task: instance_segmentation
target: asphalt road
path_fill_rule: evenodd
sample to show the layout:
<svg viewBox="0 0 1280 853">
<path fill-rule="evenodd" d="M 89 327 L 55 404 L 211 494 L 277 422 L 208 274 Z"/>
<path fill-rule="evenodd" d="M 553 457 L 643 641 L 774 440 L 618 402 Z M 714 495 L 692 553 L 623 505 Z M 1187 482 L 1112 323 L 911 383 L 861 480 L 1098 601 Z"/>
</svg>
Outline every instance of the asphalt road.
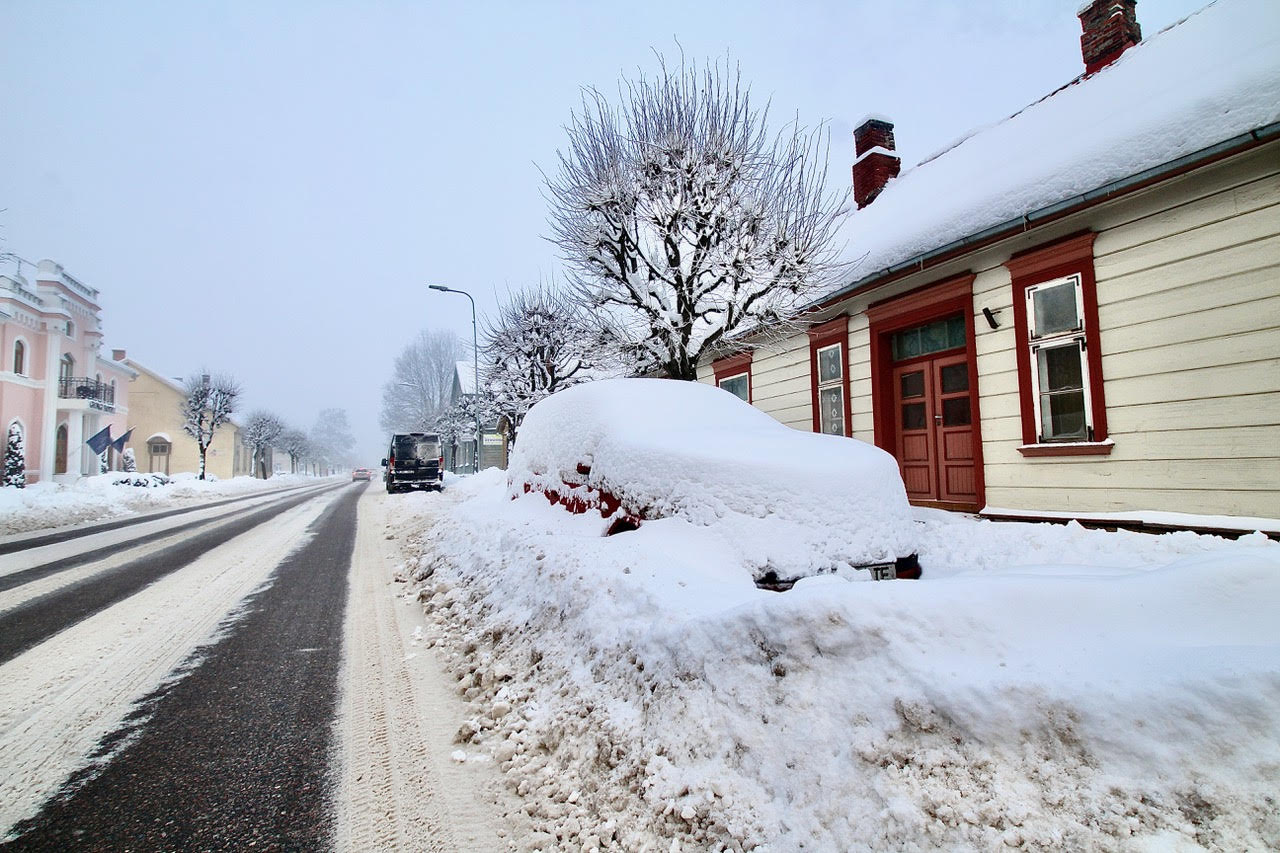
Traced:
<svg viewBox="0 0 1280 853">
<path fill-rule="evenodd" d="M 364 488 L 352 487 L 334 501 L 309 528 L 310 538 L 280 563 L 267 585 L 248 599 L 243 610 L 224 625 L 220 638 L 195 653 L 185 666 L 187 675 L 156 690 L 98 748 L 105 762 L 72 778 L 35 816 L 16 825 L 4 850 L 319 850 L 327 846 L 333 819 L 328 806 L 329 764 L 342 649 L 342 627 L 356 527 L 356 503 Z M 0 622 L 7 655 L 36 641 L 33 637 L 76 615 L 55 616 L 63 607 L 73 611 L 81 594 L 58 592 L 57 602 L 37 599 L 28 610 L 51 624 L 12 644 L 6 623 Z M 114 573 L 97 599 L 122 598 L 160 567 Z M 252 519 L 276 509 L 275 505 L 222 526 L 229 529 L 248 528 Z M 281 502 L 284 507 L 312 496 Z"/>
<path fill-rule="evenodd" d="M 209 529 L 180 539 L 171 545 L 105 572 L 89 580 L 60 589 L 25 603 L 0 615 L 0 665 L 65 628 L 133 594 L 146 585 L 188 563 L 221 544 L 314 497 L 314 492 L 308 491 L 235 516 L 229 521 L 211 524 Z M 103 557 L 122 546 L 114 546 L 0 577 L 0 592 Z M 189 524 L 176 529 L 138 539 L 133 544 L 143 543 L 185 532 Z"/>
</svg>

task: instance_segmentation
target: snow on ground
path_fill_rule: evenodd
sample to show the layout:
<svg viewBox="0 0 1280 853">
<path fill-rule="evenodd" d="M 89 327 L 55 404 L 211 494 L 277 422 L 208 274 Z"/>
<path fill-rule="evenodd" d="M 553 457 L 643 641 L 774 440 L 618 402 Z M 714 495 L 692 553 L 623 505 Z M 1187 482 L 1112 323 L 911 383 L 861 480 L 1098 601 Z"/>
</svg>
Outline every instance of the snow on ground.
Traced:
<svg viewBox="0 0 1280 853">
<path fill-rule="evenodd" d="M 276 475 L 266 481 L 243 476 L 227 480 L 200 480 L 190 473 L 175 474 L 167 484 L 150 487 L 114 483 L 125 476 L 121 471 L 84 478 L 68 484 L 45 482 L 31 484 L 22 489 L 8 487 L 0 488 L 0 536 L 24 533 L 36 530 L 81 524 L 292 486 L 302 485 L 314 479 L 300 475 Z M 147 475 L 129 475 L 139 479 Z"/>
<path fill-rule="evenodd" d="M 925 511 L 915 516 L 924 580 L 854 583 L 832 576 L 807 578 L 786 594 L 757 590 L 730 530 L 677 518 L 647 522 L 638 530 L 605 538 L 600 516 L 570 514 L 535 493 L 512 500 L 504 473 L 489 471 L 457 483 L 443 495 L 405 496 L 403 523 L 423 527 L 421 511 L 432 499 L 453 504 L 441 522 L 421 529 L 421 557 L 409 560 L 461 691 L 476 711 L 458 738 L 492 754 L 543 833 L 526 840 L 527 849 L 748 849 L 787 850 L 1064 848 L 1077 849 L 1258 849 L 1280 845 L 1275 783 L 1280 766 L 1280 546 L 1257 534 L 1232 541 L 1182 532 L 1159 536 L 1086 530 L 1078 525 L 1000 523 Z"/>
</svg>

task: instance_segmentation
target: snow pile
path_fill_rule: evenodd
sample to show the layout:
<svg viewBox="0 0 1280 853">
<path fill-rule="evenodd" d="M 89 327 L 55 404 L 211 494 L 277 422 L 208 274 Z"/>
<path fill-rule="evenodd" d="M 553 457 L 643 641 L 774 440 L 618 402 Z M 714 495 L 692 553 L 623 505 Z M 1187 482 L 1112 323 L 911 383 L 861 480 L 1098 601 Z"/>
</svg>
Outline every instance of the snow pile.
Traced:
<svg viewBox="0 0 1280 853">
<path fill-rule="evenodd" d="M 148 479 L 148 475 L 113 473 L 84 477 L 70 484 L 46 482 L 31 484 L 22 489 L 0 488 L 0 535 L 23 533 L 41 529 L 68 526 L 284 487 L 303 484 L 310 479 L 295 475 L 279 475 L 264 481 L 244 476 L 224 481 L 211 480 L 199 481 L 194 475 L 177 474 L 166 483 L 151 482 L 145 489 L 116 482 L 130 478 Z"/>
<path fill-rule="evenodd" d="M 532 490 L 591 502 L 596 495 L 611 496 L 621 503 L 620 513 L 642 519 L 678 518 L 698 526 L 710 526 L 735 552 L 733 562 L 758 579 L 771 572 L 782 579 L 832 572 L 868 577 L 853 566 L 891 562 L 915 552 L 910 511 L 896 463 L 888 453 L 863 442 L 790 429 L 726 391 L 705 384 L 657 379 L 614 379 L 578 385 L 550 396 L 532 408 L 523 423 L 510 461 L 510 489 L 513 497 Z"/>
<path fill-rule="evenodd" d="M 1280 14 L 1274 0 L 1221 0 L 1127 51 L 1115 64 L 1032 105 L 1007 120 L 978 131 L 938 156 L 902 173 L 868 206 L 848 219 L 849 244 L 857 262 L 854 276 L 865 276 L 951 242 L 1280 120 Z"/>
<path fill-rule="evenodd" d="M 646 523 L 636 531 L 603 538 L 598 518 L 571 515 L 534 494 L 511 500 L 498 473 L 487 472 L 459 484 L 445 499 L 456 504 L 426 534 L 422 556 L 411 561 L 449 663 L 477 712 L 457 738 L 490 749 L 543 833 L 527 841 L 530 849 L 875 849 L 992 849 L 1000 846 L 1081 849 L 1259 849 L 1280 844 L 1274 784 L 1280 761 L 1280 546 L 1255 533 L 1235 542 L 1190 534 L 1154 536 L 925 514 L 917 525 L 925 580 L 855 584 L 832 576 L 805 578 L 788 594 L 755 589 L 738 548 L 710 527 L 677 516 Z"/>
</svg>

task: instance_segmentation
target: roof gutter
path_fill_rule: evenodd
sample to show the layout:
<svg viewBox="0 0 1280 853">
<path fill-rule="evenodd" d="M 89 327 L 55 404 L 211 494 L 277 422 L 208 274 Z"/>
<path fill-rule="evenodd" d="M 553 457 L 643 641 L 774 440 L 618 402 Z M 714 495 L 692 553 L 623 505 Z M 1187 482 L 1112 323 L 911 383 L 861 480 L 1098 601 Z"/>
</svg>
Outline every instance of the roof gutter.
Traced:
<svg viewBox="0 0 1280 853">
<path fill-rule="evenodd" d="M 1280 137 L 1280 122 L 1276 122 L 1239 135 L 1127 177 L 963 237 L 939 247 L 863 277 L 811 304 L 806 310 L 813 311 L 832 306 L 843 299 L 873 289 L 910 274 L 921 271 L 947 260 L 1059 219 L 1101 203 L 1259 146 Z"/>
</svg>

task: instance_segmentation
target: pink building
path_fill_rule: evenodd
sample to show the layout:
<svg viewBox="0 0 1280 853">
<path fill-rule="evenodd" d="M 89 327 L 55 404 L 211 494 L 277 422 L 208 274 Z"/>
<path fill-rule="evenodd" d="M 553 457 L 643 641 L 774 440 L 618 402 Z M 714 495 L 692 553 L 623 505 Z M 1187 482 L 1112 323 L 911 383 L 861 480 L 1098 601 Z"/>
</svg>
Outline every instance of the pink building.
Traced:
<svg viewBox="0 0 1280 853">
<path fill-rule="evenodd" d="M 127 387 L 135 372 L 124 363 L 100 357 L 102 326 L 97 291 L 76 280 L 53 261 L 43 260 L 36 267 L 33 284 L 23 274 L 24 261 L 13 274 L 0 275 L 0 398 L 0 435 L 5 435 L 15 422 L 24 434 L 27 481 L 68 481 L 99 472 L 100 460 L 84 442 L 109 424 L 114 438 L 127 431 Z M 118 454 L 109 449 L 110 468 L 119 468 Z"/>
</svg>

